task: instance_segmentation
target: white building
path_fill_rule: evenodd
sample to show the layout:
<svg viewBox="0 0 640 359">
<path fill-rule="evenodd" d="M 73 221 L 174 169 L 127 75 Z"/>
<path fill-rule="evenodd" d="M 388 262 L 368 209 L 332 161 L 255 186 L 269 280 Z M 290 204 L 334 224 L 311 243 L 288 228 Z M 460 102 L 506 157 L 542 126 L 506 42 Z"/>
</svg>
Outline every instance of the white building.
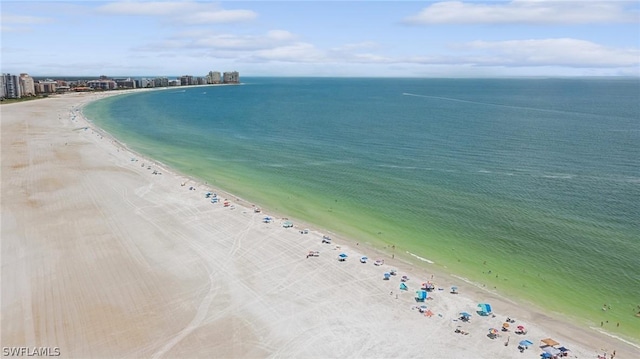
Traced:
<svg viewBox="0 0 640 359">
<path fill-rule="evenodd" d="M 236 71 L 232 71 L 234 72 L 224 72 L 223 77 L 223 83 L 239 83 L 239 73 Z"/>
<path fill-rule="evenodd" d="M 27 74 L 25 73 L 21 73 L 20 78 L 21 96 L 32 96 L 36 94 L 35 85 L 34 79 Z"/>
<path fill-rule="evenodd" d="M 210 84 L 217 84 L 221 83 L 221 76 L 220 72 L 215 71 L 210 71 L 207 76 L 207 83 Z"/>
</svg>

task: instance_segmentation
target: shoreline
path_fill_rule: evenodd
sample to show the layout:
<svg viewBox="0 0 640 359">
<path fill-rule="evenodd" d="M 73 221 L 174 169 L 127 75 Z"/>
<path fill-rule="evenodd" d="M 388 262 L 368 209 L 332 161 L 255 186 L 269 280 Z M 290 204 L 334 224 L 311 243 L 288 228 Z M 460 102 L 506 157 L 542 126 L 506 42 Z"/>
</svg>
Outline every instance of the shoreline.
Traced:
<svg viewBox="0 0 640 359">
<path fill-rule="evenodd" d="M 396 252 L 395 248 L 391 250 L 380 243 L 359 242 L 343 234 L 335 233 L 295 218 L 291 218 L 295 224 L 294 229 L 299 230 L 305 228 L 315 232 L 320 235 L 331 234 L 332 238 L 342 242 L 351 247 L 360 246 L 366 247 L 368 251 L 376 252 L 379 257 L 385 257 L 385 261 L 394 260 L 398 262 L 397 267 L 404 265 L 409 273 L 415 269 L 437 274 L 438 277 L 444 277 L 453 282 L 458 279 L 477 290 L 474 294 L 476 296 L 484 294 L 515 307 L 521 307 L 525 306 L 534 307 L 536 314 L 542 315 L 544 309 L 537 304 L 532 302 L 525 298 L 518 297 L 510 300 L 501 290 L 493 290 L 482 284 L 457 275 L 446 270 L 446 266 L 439 263 L 437 268 L 428 267 L 437 263 L 407 251 Z M 185 179 L 185 184 L 190 182 L 195 185 L 208 187 L 208 190 L 218 192 L 228 198 L 232 198 L 240 205 L 249 209 L 255 205 L 250 201 L 235 195 L 221 188 L 212 186 L 202 179 L 182 173 L 168 165 L 139 153 L 133 150 L 109 133 L 98 126 L 82 114 L 82 108 L 80 108 L 83 120 L 92 125 L 96 132 L 100 131 L 117 145 L 159 167 L 175 176 Z M 571 318 L 564 313 L 554 312 L 552 314 L 559 317 L 554 325 L 564 324 L 565 319 L 578 329 L 591 330 L 627 344 L 640 352 L 640 342 L 636 342 L 615 333 L 611 333 L 596 327 L 592 327 L 583 322 Z M 280 218 L 290 219 L 286 213 L 281 213 L 270 208 L 260 205 L 262 212 L 267 211 Z M 223 85 L 203 85 L 206 86 L 227 86 L 236 84 L 225 84 Z M 173 88 L 163 88 L 158 90 L 170 90 Z M 546 317 L 551 323 L 555 320 Z M 414 262 L 413 258 L 419 262 Z M 89 104 L 85 103 L 82 107 Z"/>
<path fill-rule="evenodd" d="M 436 263 L 429 259 L 421 257 L 408 251 L 400 252 L 395 252 L 395 248 L 389 251 L 389 246 L 385 246 L 380 243 L 373 244 L 368 242 L 361 243 L 343 234 L 337 234 L 322 228 L 318 228 L 315 224 L 305 222 L 293 218 L 297 230 L 306 228 L 320 234 L 327 233 L 351 246 L 362 245 L 370 251 L 376 252 L 379 257 L 386 257 L 385 260 L 394 260 L 395 254 L 400 256 L 396 260 L 409 267 L 415 267 L 419 270 L 430 271 L 454 281 L 458 279 L 480 291 L 476 295 L 484 293 L 515 306 L 533 306 L 538 313 L 545 312 L 543 308 L 525 298 L 519 297 L 512 299 L 505 296 L 506 294 L 499 290 L 492 290 L 482 283 L 476 282 L 447 271 L 445 266 L 438 264 L 439 268 L 428 268 Z M 184 174 L 159 161 L 150 159 L 126 146 L 109 133 L 96 125 L 83 115 L 83 119 L 88 123 L 94 126 L 94 130 L 101 131 L 109 137 L 113 142 L 139 157 L 156 164 L 164 170 L 201 186 L 208 186 L 210 190 L 214 190 L 236 200 L 241 205 L 246 203 L 246 207 L 256 206 L 250 201 L 242 198 L 220 188 L 215 188 L 202 179 Z M 558 323 L 567 320 L 578 328 L 589 329 L 629 345 L 640 351 L 640 342 L 635 342 L 618 334 L 608 332 L 597 327 L 591 327 L 585 322 L 579 322 L 576 318 L 572 319 L 564 313 L 554 312 L 553 314 L 560 317 Z M 266 210 L 288 220 L 287 214 L 274 211 L 270 208 L 261 205 L 263 212 Z M 221 86 L 219 85 L 204 85 L 208 86 Z M 414 262 L 412 258 L 420 262 Z M 86 102 L 82 107 L 87 106 Z"/>
<path fill-rule="evenodd" d="M 215 269 L 229 270 L 227 285 L 236 281 L 243 281 L 240 291 L 255 285 L 256 289 L 250 290 L 249 293 L 260 293 L 258 288 L 268 292 L 273 287 L 252 284 L 251 278 L 261 277 L 264 281 L 273 281 L 272 277 L 243 266 L 242 261 L 227 261 L 224 257 L 207 250 L 211 246 L 228 249 L 231 258 L 238 254 L 241 249 L 253 262 L 260 262 L 260 255 L 250 255 L 252 249 L 244 248 L 241 242 L 254 238 L 256 240 L 269 242 L 280 249 L 275 253 L 276 257 L 271 258 L 275 263 L 280 263 L 274 267 L 287 270 L 280 274 L 303 287 L 303 283 L 298 283 L 295 276 L 291 276 L 292 271 L 299 270 L 302 276 L 308 276 L 311 286 L 305 286 L 306 291 L 316 290 L 319 294 L 336 287 L 329 278 L 318 276 L 317 269 L 327 267 L 337 277 L 346 279 L 350 286 L 354 286 L 356 294 L 347 293 L 345 290 L 330 297 L 345 299 L 339 295 L 344 294 L 347 304 L 342 308 L 338 301 L 329 302 L 329 308 L 326 307 L 326 304 L 314 297 L 300 296 L 300 294 L 282 293 L 278 291 L 270 293 L 280 301 L 296 306 L 298 300 L 315 301 L 321 302 L 318 304 L 325 309 L 336 307 L 341 314 L 352 321 L 358 321 L 357 315 L 355 316 L 349 311 L 359 307 L 352 307 L 350 304 L 362 304 L 360 297 L 369 290 L 364 289 L 371 286 L 379 290 L 390 286 L 379 280 L 379 270 L 374 269 L 372 265 L 357 265 L 357 256 L 350 256 L 347 265 L 341 267 L 334 259 L 334 251 L 320 245 L 318 238 L 322 235 L 320 229 L 313 229 L 310 234 L 303 237 L 304 243 L 299 243 L 301 235 L 296 230 L 307 227 L 306 224 L 302 227 L 296 226 L 295 231 L 280 228 L 279 223 L 262 227 L 259 222 L 255 223 L 259 218 L 253 218 L 251 203 L 219 189 L 214 189 L 197 179 L 183 175 L 159 162 L 142 156 L 127 147 L 126 144 L 119 142 L 105 131 L 86 119 L 80 109 L 89 102 L 100 98 L 85 98 L 89 96 L 78 95 L 77 101 L 75 98 L 54 97 L 40 101 L 58 101 L 71 104 L 72 108 L 78 108 L 81 118 L 93 131 L 100 134 L 93 136 L 85 131 L 78 131 L 79 137 L 74 139 L 83 148 L 88 146 L 98 147 L 93 150 L 95 157 L 100 157 L 104 163 L 104 159 L 116 170 L 108 170 L 110 179 L 119 179 L 124 174 L 118 172 L 127 173 L 127 183 L 131 182 L 125 187 L 127 195 L 123 194 L 122 198 L 115 198 L 110 210 L 103 208 L 100 201 L 92 205 L 99 210 L 94 219 L 100 222 L 102 217 L 121 216 L 112 210 L 124 206 L 128 216 L 138 216 L 138 211 L 142 213 L 148 210 L 147 208 L 164 205 L 168 207 L 160 212 L 161 218 L 171 219 L 171 226 L 160 222 L 150 215 L 146 220 L 156 223 L 151 226 L 146 235 L 153 234 L 155 230 L 173 231 L 179 227 L 181 231 L 196 232 L 197 241 L 189 241 L 188 236 L 179 241 L 183 245 L 199 248 L 204 254 L 195 255 L 188 251 L 178 253 L 178 257 L 186 257 L 186 263 L 199 262 L 198 268 L 210 266 L 208 272 L 211 273 Z M 560 319 L 550 317 L 542 312 L 528 312 L 526 303 L 514 302 L 506 298 L 501 298 L 495 293 L 485 288 L 473 288 L 475 284 L 465 283 L 464 286 L 460 286 L 462 294 L 455 296 L 448 295 L 447 291 L 434 293 L 436 299 L 428 304 L 435 308 L 434 310 L 443 313 L 441 322 L 435 323 L 435 318 L 416 318 L 415 313 L 410 309 L 412 291 L 417 283 L 409 281 L 411 290 L 408 293 L 402 293 L 398 303 L 389 295 L 380 295 L 386 293 L 386 290 L 372 296 L 371 303 L 365 303 L 381 311 L 388 311 L 386 314 L 393 314 L 399 325 L 394 330 L 399 330 L 403 334 L 413 338 L 408 331 L 414 331 L 417 328 L 430 327 L 430 335 L 435 338 L 433 343 L 426 343 L 422 349 L 433 347 L 438 351 L 439 357 L 470 357 L 465 355 L 475 354 L 480 357 L 534 357 L 532 354 L 539 352 L 536 342 L 524 355 L 517 351 L 513 342 L 507 351 L 500 340 L 492 340 L 483 337 L 489 325 L 499 325 L 503 316 L 509 315 L 530 325 L 531 338 L 537 340 L 543 337 L 552 336 L 581 356 L 594 357 L 603 348 L 608 350 L 617 350 L 617 358 L 630 358 L 638 353 L 638 346 L 632 343 L 620 343 L 616 338 L 614 343 L 610 337 L 613 335 L 600 333 L 600 330 L 588 331 L 587 328 L 577 327 Z M 222 298 L 218 298 L 220 289 L 209 273 L 209 280 L 206 280 L 206 272 L 196 269 L 200 274 L 197 276 L 200 279 L 192 278 L 188 281 L 201 283 L 203 279 L 207 285 L 199 289 L 194 297 L 189 297 L 185 304 L 188 309 L 186 315 L 178 315 L 174 329 L 168 331 L 176 334 L 168 337 L 165 329 L 165 335 L 158 336 L 164 338 L 165 344 L 155 344 L 145 341 L 146 345 L 150 349 L 139 353 L 140 348 L 135 346 L 133 352 L 147 356 L 153 354 L 154 357 L 175 355 L 174 350 L 186 354 L 184 346 L 193 343 L 193 333 L 206 327 L 209 332 L 217 333 L 218 337 L 224 337 L 223 333 L 219 333 L 219 325 L 210 326 L 216 323 L 217 318 L 225 317 L 224 311 L 217 314 L 211 304 Z M 302 338 L 282 324 L 273 326 L 263 323 L 264 337 L 288 337 L 283 341 L 272 339 L 273 344 L 267 345 L 259 339 L 253 339 L 251 342 L 254 343 L 253 347 L 247 347 L 232 340 L 235 344 L 227 353 L 231 356 L 265 357 L 264 356 L 295 356 L 300 353 L 310 354 L 311 356 L 321 356 L 321 354 L 333 353 L 333 357 L 345 354 L 358 356 L 356 352 L 348 352 L 345 348 L 336 348 L 326 344 L 320 351 L 303 352 Z M 455 344 L 460 341 L 464 342 L 459 335 L 452 336 L 450 329 L 453 322 L 449 322 L 456 311 L 471 310 L 475 304 L 473 298 L 491 302 L 499 315 L 497 320 L 474 316 L 472 325 L 468 327 L 472 334 L 468 338 L 476 341 L 468 341 L 469 348 L 460 348 L 460 344 Z M 440 287 L 445 288 L 452 284 L 451 278 L 455 278 L 455 274 L 441 273 L 440 268 L 427 271 L 428 266 L 434 263 L 425 262 L 422 266 L 406 260 L 404 257 L 411 258 L 411 254 L 404 253 L 393 259 L 385 258 L 385 268 L 388 268 L 390 264 L 398 268 L 399 272 L 407 273 L 412 280 L 419 281 L 418 277 L 426 280 L 432 272 L 439 282 L 442 281 L 447 283 Z M 11 290 L 20 286 L 14 283 L 20 275 L 28 275 L 29 271 L 20 272 L 19 269 L 3 269 L 3 293 L 2 302 L 3 318 L 8 314 L 9 306 L 5 307 L 5 301 L 23 297 L 20 294 L 26 290 Z M 375 259 L 370 253 L 375 252 L 377 256 L 391 255 L 382 249 L 367 245 L 366 243 L 358 243 L 348 238 L 334 238 L 344 251 L 348 251 L 349 253 L 360 252 L 369 255 L 372 260 Z M 213 190 L 232 200 L 232 203 L 239 205 L 233 212 L 220 207 L 213 208 L 202 194 L 207 190 Z M 120 218 L 126 225 L 115 222 L 106 227 L 115 229 L 121 236 L 130 238 L 132 242 L 128 243 L 136 247 L 135 240 L 139 236 L 132 234 L 136 232 L 133 221 Z M 374 330 L 368 329 L 368 334 L 391 346 L 384 349 L 383 356 L 396 356 L 400 349 L 397 345 L 406 343 L 394 335 L 389 335 L 399 343 L 382 339 Z M 188 226 L 171 217 L 174 216 L 169 208 L 183 208 L 175 215 L 181 215 L 181 212 L 192 212 L 197 217 L 193 222 L 198 229 L 184 228 Z M 321 248 L 321 258 L 312 259 L 325 265 L 312 269 L 306 268 L 311 260 L 303 258 L 303 248 Z M 384 312 L 368 318 L 362 311 L 355 309 L 355 313 L 365 317 L 366 320 L 355 327 L 362 329 L 362 325 L 371 325 L 377 328 L 380 326 L 368 324 L 374 318 L 391 327 L 395 321 L 386 317 Z M 295 313 L 288 313 L 284 307 L 272 314 L 274 318 L 283 315 L 296 323 L 298 331 L 310 330 L 305 327 L 305 322 L 298 320 Z M 10 173 L 3 175 L 3 198 L 7 198 L 7 181 L 4 176 L 14 179 L 15 174 L 5 168 L 5 157 L 8 146 L 3 135 L 3 173 Z M 7 324 L 3 324 L 3 345 L 15 345 L 7 342 L 7 332 L 18 335 L 19 332 L 29 333 L 28 325 L 20 330 L 19 325 L 8 326 Z M 318 331 L 322 333 L 321 337 L 328 338 L 329 333 L 324 330 L 338 330 L 322 319 L 322 316 L 306 317 L 314 322 L 324 323 Z M 150 176 L 150 171 L 137 165 L 141 161 L 153 163 L 152 168 L 157 166 L 163 173 L 161 176 Z M 132 356 L 132 350 L 118 353 L 117 348 L 105 348 L 109 345 L 102 345 L 105 352 L 101 356 L 116 356 L 122 353 L 124 356 Z M 5 233 L 11 238 L 21 236 L 10 226 L 8 230 L 3 216 L 3 247 L 5 247 Z M 243 225 L 232 227 L 226 234 L 223 221 L 229 220 L 229 223 L 242 220 L 248 223 L 246 228 Z M 281 251 L 288 253 L 295 241 L 298 241 L 295 245 L 302 252 L 296 254 L 288 254 L 285 259 L 279 259 L 278 254 Z M 16 224 L 28 225 L 28 223 L 20 220 L 14 210 L 6 211 L 6 203 L 3 201 L 3 214 L 8 212 L 9 217 L 16 217 Z M 140 246 L 139 250 L 142 254 L 138 255 L 141 263 L 146 262 L 150 266 L 155 262 L 143 259 L 149 250 L 147 246 Z M 128 202 L 133 200 L 147 203 L 146 206 L 136 207 L 133 210 L 126 208 Z M 212 244 L 207 239 L 209 232 L 225 234 Z M 167 246 L 176 245 L 177 242 L 172 242 L 170 236 L 160 235 L 161 240 Z M 278 301 L 272 301 L 271 296 L 265 297 L 264 295 L 259 298 L 270 303 L 274 307 L 279 308 Z M 170 252 L 154 253 L 153 255 L 165 258 L 168 262 L 173 254 Z M 57 111 L 65 112 L 61 106 L 56 107 L 54 103 L 43 103 L 44 110 L 53 106 Z M 71 118 L 58 117 L 61 123 L 65 123 L 67 127 L 75 121 Z M 43 255 L 36 247 L 35 252 L 29 252 L 35 249 L 26 247 L 24 250 L 32 255 Z M 195 183 L 196 192 L 185 195 L 186 188 Z M 39 343 L 35 338 L 28 339 L 22 342 L 30 346 Z M 164 200 L 158 191 L 157 186 L 171 195 Z M 53 135 L 44 134 L 39 138 L 42 141 L 55 141 L 49 137 Z M 56 190 L 65 190 L 65 181 L 57 181 L 63 183 L 53 187 Z M 249 324 L 240 324 L 247 318 L 239 322 L 234 319 L 230 319 L 232 324 L 243 327 Z M 249 312 L 259 318 L 270 316 L 263 313 L 254 313 L 249 307 Z M 184 270 L 175 269 L 172 273 L 188 277 Z M 217 225 L 206 222 L 205 217 L 201 217 L 201 212 L 215 217 L 206 216 Z M 234 297 L 234 290 L 232 286 L 227 289 L 226 296 Z M 13 245 L 20 246 L 9 239 L 9 255 L 13 252 Z M 357 341 L 365 340 L 355 334 L 348 338 Z M 103 185 L 110 182 L 94 178 L 93 180 Z M 116 330 L 120 326 L 113 324 L 104 327 Z M 33 162 L 28 162 L 25 167 L 17 168 L 21 170 L 26 168 L 28 171 Z M 66 133 L 67 137 L 75 136 L 74 129 Z M 509 331 L 510 338 L 515 340 L 520 338 Z M 5 257 L 5 248 L 2 251 L 3 264 L 9 257 Z M 274 285 L 287 287 L 287 284 L 277 281 Z M 227 303 L 231 307 L 238 305 L 236 300 Z M 397 290 L 397 280 L 391 281 L 394 286 L 393 292 Z M 273 267 L 273 262 L 267 261 L 263 266 Z M 29 175 L 37 177 L 40 172 L 35 170 Z M 11 124 L 21 122 L 10 116 Z M 274 251 L 265 246 L 263 254 Z M 6 294 L 4 290 L 8 279 L 10 286 Z M 82 155 L 71 151 L 74 158 Z M 27 143 L 30 138 L 28 133 L 24 136 Z M 189 184 L 182 187 L 179 182 L 188 182 Z M 129 255 L 133 249 L 119 255 Z M 84 184 L 87 189 L 93 185 L 91 183 Z M 207 230 L 200 232 L 199 227 L 206 227 Z M 165 326 L 159 325 L 160 328 L 172 327 L 166 323 Z M 472 343 L 481 345 L 481 348 L 475 348 Z M 51 118 L 49 122 L 56 123 L 56 118 Z M 216 262 L 227 263 L 216 267 Z M 138 161 L 130 161 L 129 158 L 136 157 Z M 326 290 L 317 291 L 317 285 Z M 154 316 L 163 316 L 154 310 Z M 154 194 L 151 200 L 144 197 Z M 126 231 L 124 229 L 116 230 L 122 226 L 129 229 Z M 350 323 L 340 323 L 348 328 Z M 10 197 L 16 194 L 9 193 L 9 199 L 18 197 Z M 6 106 L 20 106 L 21 104 L 11 104 Z M 262 208 L 267 213 L 272 213 L 272 211 Z M 139 310 L 140 313 L 148 313 L 143 309 Z M 34 118 L 33 115 L 27 116 L 32 121 Z M 42 286 L 49 283 L 37 282 Z M 22 264 L 28 267 L 35 264 Z M 8 278 L 6 279 L 5 274 L 9 270 Z M 457 305 L 465 308 L 452 308 Z M 318 323 L 307 324 L 312 327 Z M 238 313 L 234 313 L 234 316 L 242 316 Z M 214 220 L 219 217 L 225 220 Z M 188 220 L 188 216 L 180 217 Z M 306 313 L 299 316 L 305 318 Z M 2 111 L 5 112 L 5 106 L 2 107 Z M 350 269 L 345 273 L 345 267 Z M 468 303 L 474 303 L 471 308 Z M 326 310 L 321 313 L 326 316 Z M 407 318 L 407 313 L 413 317 Z M 536 333 L 536 338 L 533 338 L 533 333 Z M 421 258 L 414 259 L 422 262 Z M 446 300 L 456 303 L 453 305 Z M 261 229 L 254 229 L 254 227 L 261 227 Z M 168 308 L 165 301 L 164 308 Z M 374 343 L 367 342 L 374 347 Z M 48 176 L 57 176 L 49 173 Z M 275 239 L 282 236 L 284 239 Z M 301 261 L 295 258 L 302 257 Z M 60 133 L 65 134 L 61 128 Z M 257 236 L 253 231 L 259 232 Z M 305 306 L 298 308 L 304 310 Z M 97 138 L 99 135 L 105 138 Z M 314 279 L 321 283 L 315 283 Z M 43 305 L 51 305 L 43 302 Z M 368 352 L 369 356 L 374 352 Z M 118 94 L 106 94 L 107 95 L 118 95 Z M 70 271 L 60 273 L 71 273 Z M 7 112 L 15 108 L 8 109 Z M 117 302 L 116 298 L 111 298 Z M 61 352 L 65 356 L 64 350 Z"/>
</svg>

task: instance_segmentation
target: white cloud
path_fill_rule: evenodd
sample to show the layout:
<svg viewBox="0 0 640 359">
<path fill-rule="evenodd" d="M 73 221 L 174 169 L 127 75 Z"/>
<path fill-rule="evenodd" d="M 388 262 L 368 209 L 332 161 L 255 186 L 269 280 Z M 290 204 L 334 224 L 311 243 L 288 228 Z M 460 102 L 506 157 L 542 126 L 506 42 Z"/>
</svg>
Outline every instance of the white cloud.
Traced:
<svg viewBox="0 0 640 359">
<path fill-rule="evenodd" d="M 640 49 L 624 49 L 608 47 L 588 41 L 568 38 L 557 38 L 555 39 L 536 39 L 489 42 L 485 41 L 474 41 L 464 45 L 465 49 L 476 52 L 474 62 L 481 64 L 496 64 L 516 66 L 547 66 L 551 65 L 573 67 L 615 67 L 640 66 Z"/>
<path fill-rule="evenodd" d="M 314 45 L 300 42 L 292 44 L 263 50 L 256 51 L 246 60 L 259 62 L 270 61 L 274 61 L 302 63 L 307 63 L 311 62 L 318 63 L 323 63 L 329 60 L 324 52 L 316 48 Z"/>
<path fill-rule="evenodd" d="M 13 32 L 17 33 L 24 32 L 29 32 L 33 31 L 32 25 L 37 25 L 52 23 L 54 19 L 41 17 L 20 15 L 2 12 L 0 16 L 0 23 L 3 25 L 0 27 L 0 31 L 4 33 L 8 33 Z"/>
<path fill-rule="evenodd" d="M 219 8 L 216 4 L 210 3 L 200 3 L 188 1 L 182 2 L 138 2 L 128 1 L 110 3 L 99 7 L 97 11 L 106 14 L 148 16 L 158 16 L 166 18 L 169 21 L 195 25 L 199 24 L 226 23 L 248 21 L 257 18 L 257 13 L 249 10 L 227 10 Z"/>
<path fill-rule="evenodd" d="M 376 49 L 380 47 L 380 45 L 375 42 L 371 41 L 363 41 L 365 42 L 354 43 L 344 44 L 338 47 L 333 48 L 330 50 L 337 52 L 351 51 L 355 50 L 366 49 Z"/>
<path fill-rule="evenodd" d="M 292 44 L 297 37 L 296 35 L 284 30 L 270 30 L 263 34 L 255 35 L 241 35 L 226 33 L 222 34 L 204 30 L 183 31 L 173 37 L 162 42 L 140 47 L 141 50 L 148 51 L 152 51 L 174 49 L 228 50 L 237 51 L 248 51 L 269 49 Z"/>
<path fill-rule="evenodd" d="M 3 24 L 16 24 L 25 25 L 44 24 L 53 22 L 53 19 L 41 17 L 31 16 L 18 15 L 7 13 L 2 13 L 0 19 Z"/>
<path fill-rule="evenodd" d="M 490 3 L 476 3 L 457 1 L 448 1 L 435 3 L 425 8 L 417 14 L 404 19 L 404 23 L 421 25 L 440 24 L 570 24 L 603 23 L 639 22 L 637 9 L 633 10 L 626 6 L 635 6 L 633 2 L 613 1 L 556 1 L 534 0 L 515 0 L 510 2 Z"/>
<path fill-rule="evenodd" d="M 268 30 L 266 37 L 272 39 L 280 41 L 292 40 L 296 38 L 297 38 L 297 36 L 287 31 L 283 30 L 270 30 L 269 32 Z"/>
</svg>

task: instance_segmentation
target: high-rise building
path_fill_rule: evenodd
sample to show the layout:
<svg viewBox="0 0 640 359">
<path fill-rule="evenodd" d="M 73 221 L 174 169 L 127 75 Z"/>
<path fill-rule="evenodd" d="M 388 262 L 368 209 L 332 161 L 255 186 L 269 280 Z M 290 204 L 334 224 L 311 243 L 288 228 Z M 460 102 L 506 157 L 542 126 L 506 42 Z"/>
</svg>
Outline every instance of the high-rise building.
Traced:
<svg viewBox="0 0 640 359">
<path fill-rule="evenodd" d="M 187 86 L 196 84 L 194 82 L 193 76 L 189 75 L 184 75 L 179 78 L 180 84 L 182 86 Z"/>
<path fill-rule="evenodd" d="M 25 73 L 21 73 L 20 78 L 21 96 L 31 96 L 35 95 L 36 91 L 35 90 L 35 83 L 33 78 L 27 74 Z"/>
<path fill-rule="evenodd" d="M 87 86 L 93 89 L 102 90 L 112 90 L 117 89 L 117 85 L 115 81 L 107 79 L 103 79 L 101 75 L 101 80 L 92 80 L 87 82 Z"/>
<path fill-rule="evenodd" d="M 3 82 L 3 98 L 21 98 L 20 84 L 19 77 L 16 75 L 6 74 L 2 74 Z"/>
<path fill-rule="evenodd" d="M 207 83 L 210 84 L 217 84 L 221 83 L 221 76 L 220 72 L 215 71 L 210 71 L 207 76 Z"/>
<path fill-rule="evenodd" d="M 223 83 L 239 83 L 239 73 L 236 71 L 232 71 L 234 72 L 224 72 L 223 77 Z"/>
<path fill-rule="evenodd" d="M 35 84 L 35 89 L 36 93 L 55 93 L 57 90 L 58 83 L 55 81 L 51 79 L 45 79 L 47 80 L 43 80 L 37 81 L 39 82 Z"/>
<path fill-rule="evenodd" d="M 1 77 L 0 75 L 0 99 L 4 99 L 6 96 L 5 97 L 6 92 L 4 76 L 3 74 Z"/>
</svg>

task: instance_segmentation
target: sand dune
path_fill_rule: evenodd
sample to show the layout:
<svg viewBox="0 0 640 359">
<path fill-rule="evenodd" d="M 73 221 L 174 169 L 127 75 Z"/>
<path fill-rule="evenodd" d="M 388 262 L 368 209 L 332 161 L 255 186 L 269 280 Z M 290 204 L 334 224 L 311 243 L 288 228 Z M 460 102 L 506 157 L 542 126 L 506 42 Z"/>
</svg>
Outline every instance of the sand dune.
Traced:
<svg viewBox="0 0 640 359">
<path fill-rule="evenodd" d="M 279 218 L 267 225 L 261 220 L 266 213 L 254 213 L 251 204 L 185 177 L 133 153 L 90 126 L 76 110 L 80 105 L 106 95 L 70 94 L 59 97 L 1 106 L 2 121 L 1 340 L 3 347 L 57 347 L 63 358 L 261 358 L 266 357 L 313 358 L 539 358 L 540 339 L 551 337 L 572 350 L 570 357 L 593 358 L 604 350 L 617 350 L 617 358 L 640 358 L 638 348 L 589 329 L 566 323 L 559 315 L 537 311 L 428 268 L 429 262 L 417 266 L 380 252 L 364 244 L 336 237 L 333 244 L 321 244 L 323 232 L 314 228 L 307 234 L 298 233 L 305 225 L 284 229 Z M 428 318 L 415 309 L 414 291 L 433 275 L 438 288 L 425 303 L 434 315 Z M 498 339 L 487 338 L 489 327 L 500 328 L 508 315 L 530 330 L 526 336 L 503 331 Z M 491 302 L 497 317 L 480 317 L 474 313 L 477 302 Z M 203 194 L 210 190 L 231 201 L 233 209 L 209 202 Z M 535 345 L 520 354 L 517 343 L 526 337 Z M 384 272 L 397 267 L 399 275 L 386 282 L 382 278 Z M 462 310 L 474 314 L 468 324 L 456 319 Z M 408 275 L 408 292 L 399 291 L 400 275 Z M 449 294 L 449 285 L 458 284 L 461 294 Z M 345 262 L 336 261 L 339 252 L 350 254 Z M 320 251 L 320 257 L 305 257 L 309 250 Z M 365 265 L 357 260 L 362 254 L 372 259 Z M 373 266 L 375 258 L 385 258 L 384 266 Z M 471 334 L 455 334 L 457 327 Z"/>
</svg>

